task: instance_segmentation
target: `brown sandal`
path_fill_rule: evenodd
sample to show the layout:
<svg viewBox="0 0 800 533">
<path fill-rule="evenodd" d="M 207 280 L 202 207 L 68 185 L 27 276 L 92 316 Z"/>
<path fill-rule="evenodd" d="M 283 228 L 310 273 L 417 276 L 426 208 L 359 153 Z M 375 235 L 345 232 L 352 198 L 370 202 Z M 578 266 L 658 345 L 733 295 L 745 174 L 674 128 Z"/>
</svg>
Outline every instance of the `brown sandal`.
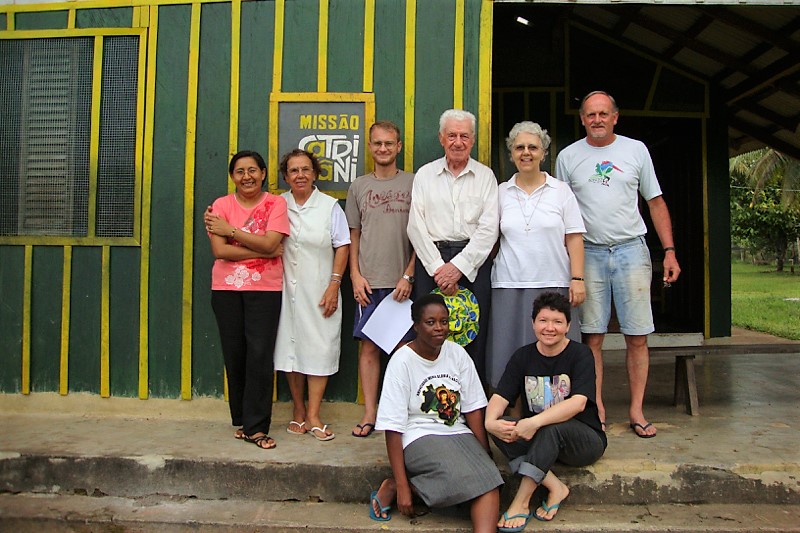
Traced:
<svg viewBox="0 0 800 533">
<path fill-rule="evenodd" d="M 261 449 L 266 450 L 275 448 L 276 446 L 275 440 L 265 434 L 263 434 L 256 436 L 249 436 L 245 435 L 243 438 L 246 442 L 253 443 Z M 262 443 L 266 443 L 266 445 L 262 445 Z"/>
</svg>

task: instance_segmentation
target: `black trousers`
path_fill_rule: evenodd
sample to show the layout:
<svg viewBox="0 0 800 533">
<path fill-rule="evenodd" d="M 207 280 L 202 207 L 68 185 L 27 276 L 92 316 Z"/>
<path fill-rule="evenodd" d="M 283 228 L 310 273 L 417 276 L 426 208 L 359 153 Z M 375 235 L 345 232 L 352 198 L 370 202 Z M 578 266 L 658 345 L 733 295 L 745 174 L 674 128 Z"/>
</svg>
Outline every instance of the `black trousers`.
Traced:
<svg viewBox="0 0 800 533">
<path fill-rule="evenodd" d="M 492 261 L 486 260 L 479 270 L 474 282 L 470 282 L 466 276 L 462 276 L 458 284 L 472 291 L 478 302 L 480 314 L 479 319 L 479 330 L 476 339 L 465 347 L 475 365 L 482 384 L 486 385 L 485 355 L 491 302 L 491 271 Z M 418 257 L 415 264 L 414 300 L 436 289 L 437 285 L 433 279 L 427 272 Z M 464 244 L 457 244 L 451 245 L 438 245 L 439 251 L 444 262 L 448 262 L 464 248 Z"/>
<path fill-rule="evenodd" d="M 218 325 L 228 382 L 229 407 L 233 426 L 242 426 L 246 436 L 261 432 L 269 434 L 272 410 L 274 364 L 273 357 L 281 307 L 281 291 L 235 291 L 213 290 L 211 301 Z"/>
</svg>

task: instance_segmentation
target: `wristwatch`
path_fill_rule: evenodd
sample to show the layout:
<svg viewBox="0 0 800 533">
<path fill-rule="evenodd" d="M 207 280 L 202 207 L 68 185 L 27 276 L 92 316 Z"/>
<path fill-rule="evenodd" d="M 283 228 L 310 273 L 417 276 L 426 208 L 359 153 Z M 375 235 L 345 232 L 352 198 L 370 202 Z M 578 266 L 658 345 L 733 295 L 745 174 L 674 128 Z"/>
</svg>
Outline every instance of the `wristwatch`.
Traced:
<svg viewBox="0 0 800 533">
<path fill-rule="evenodd" d="M 403 274 L 402 278 L 408 281 L 409 283 L 414 284 L 415 280 L 415 278 L 416 277 L 405 274 Z"/>
</svg>

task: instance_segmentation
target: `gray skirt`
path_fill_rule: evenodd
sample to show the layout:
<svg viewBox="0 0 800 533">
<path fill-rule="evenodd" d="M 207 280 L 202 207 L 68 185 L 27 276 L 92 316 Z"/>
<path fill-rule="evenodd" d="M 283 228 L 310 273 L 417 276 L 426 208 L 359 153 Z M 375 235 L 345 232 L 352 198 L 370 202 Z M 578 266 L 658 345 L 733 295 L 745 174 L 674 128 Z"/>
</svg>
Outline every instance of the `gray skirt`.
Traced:
<svg viewBox="0 0 800 533">
<path fill-rule="evenodd" d="M 557 292 L 569 297 L 569 288 L 493 288 L 487 353 L 486 358 L 487 381 L 496 388 L 510 358 L 517 349 L 537 341 L 533 332 L 531 316 L 533 301 L 543 292 Z M 571 312 L 571 322 L 567 337 L 576 342 L 581 342 L 579 309 L 572 307 Z"/>
<path fill-rule="evenodd" d="M 431 507 L 447 507 L 471 500 L 503 485 L 503 480 L 496 465 L 472 433 L 452 435 L 431 435 L 419 438 L 404 448 L 404 460 L 409 480 L 427 506 Z"/>
</svg>

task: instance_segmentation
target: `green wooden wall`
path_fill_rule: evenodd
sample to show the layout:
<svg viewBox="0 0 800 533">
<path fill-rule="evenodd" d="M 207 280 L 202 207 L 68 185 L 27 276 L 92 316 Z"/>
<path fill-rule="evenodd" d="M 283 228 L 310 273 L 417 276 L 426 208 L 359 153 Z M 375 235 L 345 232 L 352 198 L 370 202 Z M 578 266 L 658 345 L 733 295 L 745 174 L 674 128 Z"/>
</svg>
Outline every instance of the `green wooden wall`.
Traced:
<svg viewBox="0 0 800 533">
<path fill-rule="evenodd" d="M 255 149 L 267 157 L 270 92 L 375 92 L 376 118 L 394 120 L 404 130 L 405 164 L 409 171 L 442 154 L 436 137 L 439 113 L 448 108 L 488 109 L 488 90 L 481 96 L 481 28 L 490 39 L 491 3 L 487 0 L 311 0 L 235 1 L 202 0 L 196 4 L 137 1 L 124 8 L 109 0 L 76 4 L 0 6 L 0 38 L 65 37 L 93 28 L 147 28 L 140 45 L 147 46 L 141 206 L 142 231 L 137 244 L 67 245 L 46 240 L 0 242 L 0 392 L 88 392 L 102 395 L 179 398 L 224 394 L 224 373 L 216 325 L 210 305 L 210 272 L 213 259 L 201 222 L 205 207 L 228 190 L 227 161 L 235 149 Z M 354 401 L 357 397 L 357 346 L 350 337 L 354 307 L 347 282 L 343 287 L 344 313 L 341 370 L 329 383 L 327 398 Z M 476 157 L 488 153 L 488 129 L 479 139 Z M 237 106 L 231 110 L 234 69 L 238 69 Z M 375 40 L 365 43 L 365 24 L 371 22 Z M 453 52 L 458 38 L 463 39 L 463 58 Z M 195 34 L 199 42 L 197 51 L 190 45 Z M 283 40 L 276 44 L 276 30 L 282 30 Z M 328 74 L 319 80 L 320 63 Z"/>
</svg>

